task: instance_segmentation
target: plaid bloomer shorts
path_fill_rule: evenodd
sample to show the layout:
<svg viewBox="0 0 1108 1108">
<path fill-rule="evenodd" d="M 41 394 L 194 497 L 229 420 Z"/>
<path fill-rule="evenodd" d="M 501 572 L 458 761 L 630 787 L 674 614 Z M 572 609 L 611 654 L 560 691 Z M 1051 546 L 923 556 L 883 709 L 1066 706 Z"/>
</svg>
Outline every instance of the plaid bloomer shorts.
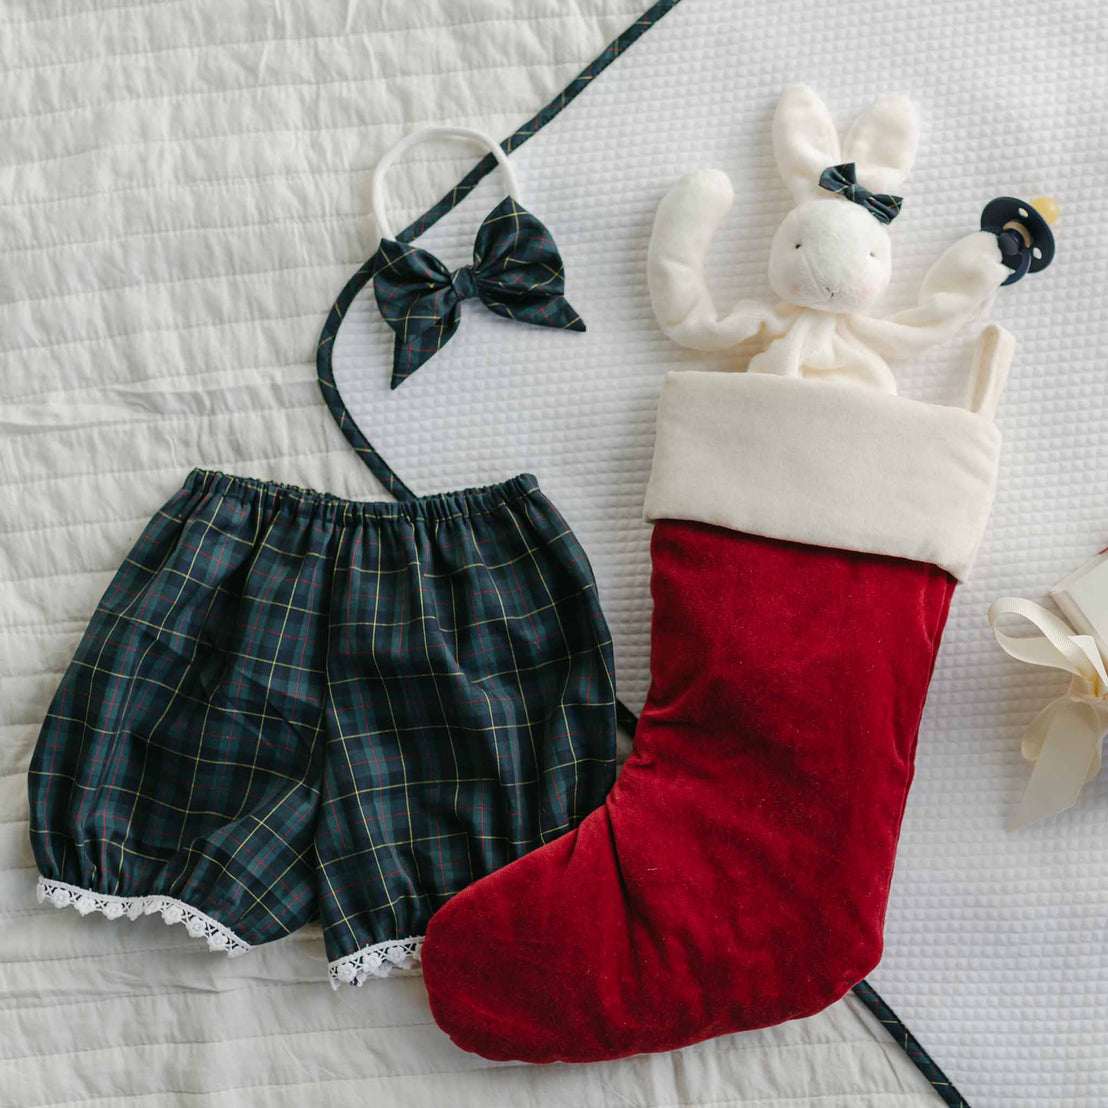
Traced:
<svg viewBox="0 0 1108 1108">
<path fill-rule="evenodd" d="M 468 884 L 571 828 L 603 800 L 614 775 L 615 701 L 611 645 L 590 566 L 570 528 L 528 475 L 480 490 L 388 502 L 360 503 L 274 484 L 198 470 L 150 522 L 106 591 L 49 708 L 30 769 L 31 828 L 41 899 L 114 918 L 155 913 L 232 954 L 286 935 L 315 917 L 321 922 L 332 981 L 354 982 L 415 966 L 426 921 L 445 900 Z"/>
</svg>

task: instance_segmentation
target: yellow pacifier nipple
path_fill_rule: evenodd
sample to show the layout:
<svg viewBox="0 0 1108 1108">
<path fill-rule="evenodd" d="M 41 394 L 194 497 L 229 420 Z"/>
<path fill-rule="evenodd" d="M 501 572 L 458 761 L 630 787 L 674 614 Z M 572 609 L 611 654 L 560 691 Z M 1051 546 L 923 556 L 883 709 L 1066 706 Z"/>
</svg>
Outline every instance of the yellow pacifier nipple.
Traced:
<svg viewBox="0 0 1108 1108">
<path fill-rule="evenodd" d="M 1039 213 L 1048 225 L 1053 225 L 1057 220 L 1060 213 L 1060 209 L 1057 201 L 1052 197 L 1044 196 L 1035 199 L 1031 202 L 1031 206 Z"/>
</svg>

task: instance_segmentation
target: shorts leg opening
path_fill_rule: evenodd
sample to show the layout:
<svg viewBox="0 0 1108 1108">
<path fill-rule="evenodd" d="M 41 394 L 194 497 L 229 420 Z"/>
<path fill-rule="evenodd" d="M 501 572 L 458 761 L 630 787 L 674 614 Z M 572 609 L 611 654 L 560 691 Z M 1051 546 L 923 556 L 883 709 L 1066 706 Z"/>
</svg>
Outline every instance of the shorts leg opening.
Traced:
<svg viewBox="0 0 1108 1108">
<path fill-rule="evenodd" d="M 58 908 L 73 907 L 82 917 L 96 912 L 111 920 L 126 917 L 133 920 L 145 915 L 159 914 L 166 925 L 182 924 L 191 937 L 206 939 L 209 949 L 216 952 L 224 952 L 233 957 L 245 953 L 251 945 L 240 938 L 230 929 L 202 911 L 176 898 L 158 894 L 139 896 L 120 896 L 100 893 L 39 875 L 36 891 L 38 903 L 49 903 Z"/>
<path fill-rule="evenodd" d="M 337 989 L 341 984 L 363 985 L 369 978 L 384 978 L 396 975 L 415 975 L 420 973 L 421 950 L 424 939 L 423 935 L 379 942 L 363 947 L 351 954 L 330 962 L 328 966 L 332 987 Z"/>
</svg>

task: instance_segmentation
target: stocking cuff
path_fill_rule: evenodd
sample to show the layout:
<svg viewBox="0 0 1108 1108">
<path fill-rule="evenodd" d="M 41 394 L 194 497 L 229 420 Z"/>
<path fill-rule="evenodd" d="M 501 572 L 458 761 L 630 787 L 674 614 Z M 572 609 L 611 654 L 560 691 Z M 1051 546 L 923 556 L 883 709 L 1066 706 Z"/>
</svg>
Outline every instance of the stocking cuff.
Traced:
<svg viewBox="0 0 1108 1108">
<path fill-rule="evenodd" d="M 980 542 L 994 494 L 1001 436 L 992 420 L 968 410 L 925 403 L 845 385 L 763 374 L 686 371 L 668 373 L 661 397 L 654 460 L 644 508 L 647 520 L 667 518 L 699 521 L 759 535 L 823 546 L 899 557 L 936 564 L 961 581 L 968 573 Z"/>
</svg>

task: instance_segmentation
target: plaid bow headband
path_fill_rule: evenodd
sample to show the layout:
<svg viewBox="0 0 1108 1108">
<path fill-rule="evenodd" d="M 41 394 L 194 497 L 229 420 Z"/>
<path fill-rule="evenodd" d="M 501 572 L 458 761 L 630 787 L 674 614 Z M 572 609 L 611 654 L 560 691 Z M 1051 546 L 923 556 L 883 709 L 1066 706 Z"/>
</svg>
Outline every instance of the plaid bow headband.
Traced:
<svg viewBox="0 0 1108 1108">
<path fill-rule="evenodd" d="M 882 223 L 888 224 L 899 214 L 903 201 L 902 197 L 886 194 L 875 194 L 857 183 L 855 163 L 847 163 L 825 169 L 819 178 L 819 187 L 830 191 L 864 207 Z"/>
<path fill-rule="evenodd" d="M 383 317 L 396 333 L 391 388 L 396 388 L 450 340 L 460 324 L 462 300 L 476 297 L 493 313 L 521 322 L 584 332 L 586 325 L 564 297 L 564 269 L 562 259 L 547 228 L 509 194 L 484 220 L 476 237 L 473 263 L 451 272 L 437 257 L 422 249 L 388 238 L 380 241 L 378 270 L 374 277 L 374 294 Z"/>
</svg>

